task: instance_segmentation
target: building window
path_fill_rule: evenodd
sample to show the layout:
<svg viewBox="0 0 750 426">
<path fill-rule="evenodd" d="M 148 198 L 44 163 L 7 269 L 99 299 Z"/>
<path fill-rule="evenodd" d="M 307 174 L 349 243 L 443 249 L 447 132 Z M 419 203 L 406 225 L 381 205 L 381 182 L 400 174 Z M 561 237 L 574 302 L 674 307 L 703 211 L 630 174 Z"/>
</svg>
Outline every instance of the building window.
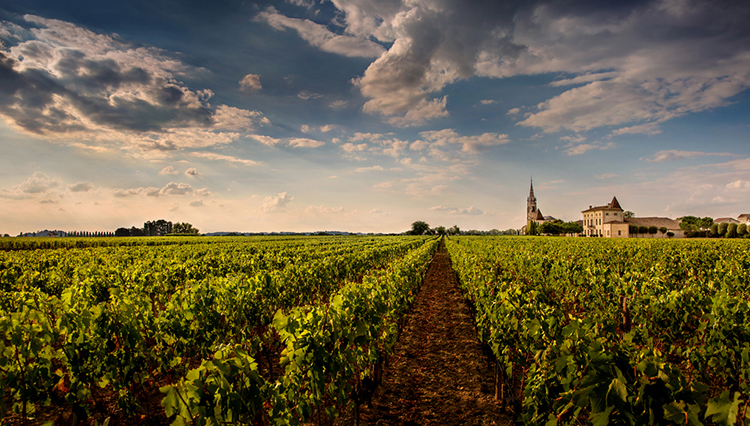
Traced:
<svg viewBox="0 0 750 426">
<path fill-rule="evenodd" d="M 621 236 L 621 230 L 618 230 L 618 236 Z"/>
<path fill-rule="evenodd" d="M 606 214 L 607 215 L 609 215 L 608 211 Z"/>
</svg>

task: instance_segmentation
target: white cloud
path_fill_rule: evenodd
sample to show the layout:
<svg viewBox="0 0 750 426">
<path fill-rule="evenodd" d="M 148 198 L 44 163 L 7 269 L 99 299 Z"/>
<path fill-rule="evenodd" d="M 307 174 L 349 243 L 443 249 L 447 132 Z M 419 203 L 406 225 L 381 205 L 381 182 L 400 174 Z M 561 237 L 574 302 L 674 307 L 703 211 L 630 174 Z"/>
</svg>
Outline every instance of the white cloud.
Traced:
<svg viewBox="0 0 750 426">
<path fill-rule="evenodd" d="M 509 142 L 508 135 L 495 133 L 485 133 L 481 135 L 473 136 L 461 136 L 452 129 L 445 129 L 438 131 L 429 131 L 421 132 L 420 135 L 427 140 L 438 146 L 445 146 L 449 144 L 458 144 L 462 145 L 462 151 L 472 153 L 477 153 L 487 147 L 504 144 Z M 413 143 L 411 149 L 415 149 Z"/>
<path fill-rule="evenodd" d="M 61 180 L 56 177 L 51 177 L 41 172 L 35 172 L 32 176 L 20 184 L 15 186 L 9 190 L 0 190 L 0 198 L 20 199 L 29 198 L 41 194 L 45 194 L 61 186 Z"/>
<path fill-rule="evenodd" d="M 301 132 L 304 133 L 308 133 L 312 131 L 313 129 L 311 126 L 307 125 L 302 125 L 300 129 Z"/>
<path fill-rule="evenodd" d="M 447 115 L 446 98 L 435 97 L 449 84 L 476 76 L 500 78 L 522 75 L 560 74 L 561 79 L 551 82 L 550 87 L 572 87 L 561 94 L 538 104 L 537 109 L 518 124 L 552 132 L 564 129 L 581 132 L 601 127 L 624 126 L 632 131 L 654 131 L 654 126 L 641 129 L 635 127 L 729 104 L 733 96 L 750 87 L 750 48 L 747 43 L 746 23 L 750 16 L 750 8 L 737 2 L 728 7 L 717 7 L 710 2 L 660 0 L 627 4 L 614 8 L 602 3 L 573 8 L 558 2 L 508 4 L 501 8 L 492 2 L 454 3 L 423 0 L 378 2 L 347 0 L 333 0 L 339 14 L 332 24 L 344 26 L 344 36 L 390 44 L 388 51 L 377 48 L 377 58 L 355 82 L 366 101 L 364 112 L 382 115 L 392 124 L 399 126 L 417 125 Z M 312 44 L 321 47 L 328 30 L 310 22 L 283 17 L 271 9 L 264 18 L 278 28 L 294 28 Z"/>
<path fill-rule="evenodd" d="M 750 181 L 744 180 L 736 180 L 726 185 L 727 190 L 728 189 L 737 190 L 750 190 Z"/>
<path fill-rule="evenodd" d="M 261 90 L 262 86 L 260 80 L 260 76 L 255 74 L 248 74 L 242 78 L 239 83 L 240 85 L 240 90 L 247 92 Z"/>
<path fill-rule="evenodd" d="M 368 148 L 366 143 L 358 144 L 354 144 L 349 142 L 341 145 L 341 149 L 348 153 L 359 152 L 364 151 Z"/>
<path fill-rule="evenodd" d="M 266 212 L 280 211 L 284 211 L 287 205 L 292 201 L 294 197 L 288 195 L 287 192 L 283 192 L 275 196 L 270 196 L 266 197 L 260 207 L 260 210 Z"/>
<path fill-rule="evenodd" d="M 159 174 L 165 175 L 174 174 L 179 174 L 179 172 L 178 171 L 174 169 L 174 167 L 170 165 L 171 166 L 167 166 L 160 171 Z"/>
<path fill-rule="evenodd" d="M 289 138 L 289 146 L 293 147 L 316 148 L 321 146 L 325 144 L 324 142 L 306 138 Z"/>
<path fill-rule="evenodd" d="M 634 134 L 642 134 L 651 135 L 660 134 L 661 130 L 657 123 L 646 123 L 644 124 L 636 125 L 613 130 L 612 133 L 613 135 Z"/>
<path fill-rule="evenodd" d="M 505 114 L 508 115 L 515 115 L 520 113 L 520 108 L 516 108 L 518 107 L 507 110 L 509 111 Z"/>
<path fill-rule="evenodd" d="M 185 175 L 192 177 L 196 177 L 200 175 L 196 168 L 190 168 L 185 171 Z"/>
<path fill-rule="evenodd" d="M 269 146 L 272 146 L 280 142 L 282 140 L 268 136 L 260 135 L 252 134 L 254 135 L 249 135 L 249 136 L 257 141 Z"/>
<path fill-rule="evenodd" d="M 200 207 L 205 206 L 204 202 L 201 200 L 195 200 L 188 203 L 188 205 L 192 207 Z"/>
<path fill-rule="evenodd" d="M 87 192 L 94 188 L 94 185 L 88 182 L 79 182 L 77 183 L 72 185 L 68 185 L 67 188 L 69 191 L 78 193 L 81 192 Z"/>
<path fill-rule="evenodd" d="M 612 141 L 606 144 L 603 144 L 599 142 L 595 142 L 590 144 L 581 144 L 575 145 L 571 144 L 567 145 L 568 149 L 565 151 L 567 155 L 571 156 L 576 155 L 580 155 L 591 150 L 605 150 L 613 148 L 616 146 Z"/>
<path fill-rule="evenodd" d="M 730 153 L 711 153 L 695 151 L 667 150 L 661 150 L 654 154 L 654 157 L 650 159 L 646 159 L 646 161 L 653 162 L 659 162 L 680 160 L 708 156 L 730 156 L 735 155 Z"/>
<path fill-rule="evenodd" d="M 349 102 L 344 100 L 337 100 L 330 103 L 329 106 L 332 109 L 341 109 L 346 108 L 349 104 Z"/>
<path fill-rule="evenodd" d="M 304 90 L 297 95 L 297 97 L 303 100 L 316 99 L 322 98 L 324 96 L 321 94 L 315 93 Z"/>
<path fill-rule="evenodd" d="M 493 100 L 482 100 L 479 102 L 483 105 L 486 105 L 497 104 L 497 101 Z"/>
<path fill-rule="evenodd" d="M 251 160 L 238 158 L 236 157 L 208 152 L 194 152 L 190 154 L 195 157 L 218 161 L 223 161 L 250 166 L 260 165 L 261 163 Z"/>
<path fill-rule="evenodd" d="M 358 37 L 336 34 L 330 31 L 323 25 L 318 24 L 309 20 L 290 18 L 278 13 L 272 6 L 258 14 L 258 19 L 266 22 L 277 30 L 294 29 L 305 40 L 312 45 L 325 51 L 351 57 L 378 57 L 385 51 L 383 47 L 365 37 Z"/>
<path fill-rule="evenodd" d="M 180 183 L 170 182 L 164 187 L 159 191 L 159 195 L 187 195 L 193 192 L 193 189 L 191 185 L 184 183 Z"/>
</svg>

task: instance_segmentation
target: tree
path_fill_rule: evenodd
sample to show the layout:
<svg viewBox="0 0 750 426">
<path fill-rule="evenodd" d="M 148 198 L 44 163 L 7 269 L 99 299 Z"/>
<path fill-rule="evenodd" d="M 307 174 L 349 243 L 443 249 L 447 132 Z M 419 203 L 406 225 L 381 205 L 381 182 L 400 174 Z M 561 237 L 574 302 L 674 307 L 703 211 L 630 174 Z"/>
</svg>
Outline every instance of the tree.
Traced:
<svg viewBox="0 0 750 426">
<path fill-rule="evenodd" d="M 162 236 L 172 232 L 172 222 L 161 219 L 155 221 L 149 221 L 144 223 L 144 228 L 143 228 L 145 235 L 152 236 Z"/>
<path fill-rule="evenodd" d="M 663 226 L 659 228 L 659 232 L 661 232 L 661 234 L 664 234 L 669 230 L 665 227 Z"/>
<path fill-rule="evenodd" d="M 146 235 L 143 229 L 142 229 L 134 226 L 130 228 L 130 236 L 144 236 Z"/>
<path fill-rule="evenodd" d="M 668 231 L 670 232 L 667 232 L 667 236 L 670 238 L 671 238 L 675 235 L 672 231 Z"/>
<path fill-rule="evenodd" d="M 727 225 L 726 239 L 727 238 L 736 238 L 737 236 L 737 224 L 733 223 Z"/>
<path fill-rule="evenodd" d="M 118 237 L 130 236 L 130 231 L 128 228 L 120 227 L 122 228 L 117 228 L 115 232 L 115 236 Z"/>
<path fill-rule="evenodd" d="M 626 211 L 623 213 L 623 217 L 626 218 L 631 218 L 635 217 L 635 213 L 631 211 Z"/>
<path fill-rule="evenodd" d="M 446 228 L 443 226 L 439 226 L 435 228 L 434 229 L 435 233 L 442 236 L 446 235 Z"/>
<path fill-rule="evenodd" d="M 197 235 L 199 232 L 199 230 L 195 228 L 189 223 L 186 222 L 182 223 L 178 222 L 173 225 L 172 233 L 183 234 L 192 234 Z"/>
<path fill-rule="evenodd" d="M 648 233 L 649 229 L 647 226 L 638 226 L 638 233 L 640 234 L 644 234 Z"/>
<path fill-rule="evenodd" d="M 461 233 L 460 228 L 456 225 L 453 226 L 447 230 L 448 235 L 460 235 Z"/>
<path fill-rule="evenodd" d="M 727 223 L 720 223 L 718 229 L 718 235 L 722 237 L 727 233 L 728 225 Z"/>
<path fill-rule="evenodd" d="M 538 225 L 536 221 L 530 221 L 527 227 L 527 235 L 539 235 L 539 229 Z"/>
<path fill-rule="evenodd" d="M 714 223 L 710 226 L 710 235 L 713 237 L 718 237 L 719 235 L 719 228 L 718 224 Z"/>
<path fill-rule="evenodd" d="M 629 234 L 638 234 L 638 230 L 639 230 L 637 225 L 631 225 L 633 224 L 629 225 Z"/>
<path fill-rule="evenodd" d="M 657 227 L 652 225 L 648 227 L 648 233 L 652 235 L 654 235 L 658 232 L 658 228 Z"/>
<path fill-rule="evenodd" d="M 420 221 L 416 221 L 411 225 L 412 229 L 406 233 L 410 235 L 422 235 L 429 231 L 430 227 L 426 222 Z"/>
<path fill-rule="evenodd" d="M 744 223 L 737 225 L 737 235 L 741 237 L 742 237 L 748 234 L 747 229 L 747 225 Z"/>
</svg>

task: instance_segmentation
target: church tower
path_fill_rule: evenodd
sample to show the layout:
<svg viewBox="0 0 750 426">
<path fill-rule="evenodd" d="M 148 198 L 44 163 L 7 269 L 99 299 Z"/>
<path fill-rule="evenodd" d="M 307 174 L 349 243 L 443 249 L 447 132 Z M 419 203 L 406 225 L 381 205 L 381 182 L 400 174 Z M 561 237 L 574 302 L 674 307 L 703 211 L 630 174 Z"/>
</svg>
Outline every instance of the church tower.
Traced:
<svg viewBox="0 0 750 426">
<path fill-rule="evenodd" d="M 537 220 L 538 211 L 537 210 L 537 204 L 536 199 L 534 195 L 533 184 L 533 178 L 532 178 L 530 187 L 530 191 L 529 195 L 527 199 L 527 223 Z"/>
</svg>

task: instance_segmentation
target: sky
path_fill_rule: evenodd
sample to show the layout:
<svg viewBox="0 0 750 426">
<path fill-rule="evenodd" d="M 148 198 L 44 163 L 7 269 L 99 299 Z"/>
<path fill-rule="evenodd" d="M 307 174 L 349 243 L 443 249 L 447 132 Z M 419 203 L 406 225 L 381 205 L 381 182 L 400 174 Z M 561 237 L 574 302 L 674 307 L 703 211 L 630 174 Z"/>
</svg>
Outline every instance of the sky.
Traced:
<svg viewBox="0 0 750 426">
<path fill-rule="evenodd" d="M 617 1 L 292 0 L 271 2 L 170 0 L 111 2 L 84 0 L 0 0 L 0 235 L 47 229 L 109 231 L 159 219 L 190 223 L 203 232 L 319 231 L 402 232 L 416 220 L 464 229 L 517 229 L 524 225 L 531 177 L 541 212 L 568 221 L 581 219 L 581 211 L 617 197 L 624 209 L 641 216 L 679 217 L 686 215 L 724 217 L 750 212 L 750 4 L 746 1 L 703 1 L 681 0 Z"/>
</svg>

